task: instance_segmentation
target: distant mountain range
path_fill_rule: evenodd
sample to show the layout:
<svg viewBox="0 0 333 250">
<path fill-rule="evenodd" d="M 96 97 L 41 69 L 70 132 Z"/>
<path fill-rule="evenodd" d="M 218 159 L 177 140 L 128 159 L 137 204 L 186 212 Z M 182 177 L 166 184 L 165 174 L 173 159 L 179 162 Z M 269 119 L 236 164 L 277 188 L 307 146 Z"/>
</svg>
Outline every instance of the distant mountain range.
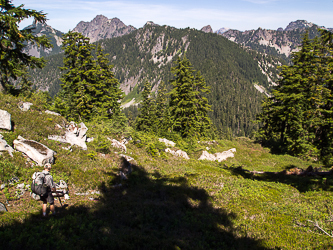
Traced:
<svg viewBox="0 0 333 250">
<path fill-rule="evenodd" d="M 300 45 L 305 31 L 308 30 L 310 34 L 310 39 L 318 35 L 317 28 L 326 28 L 304 20 L 298 20 L 289 23 L 289 24 L 285 29 L 281 28 L 274 30 L 270 30 L 259 28 L 255 30 L 240 31 L 238 30 L 226 28 L 221 28 L 214 32 L 227 38 L 231 41 L 239 44 L 248 48 L 279 57 L 287 61 L 292 52 L 296 51 Z M 80 21 L 72 31 L 79 32 L 89 38 L 92 43 L 104 39 L 119 37 L 130 33 L 138 29 L 130 25 L 125 25 L 122 21 L 117 18 L 108 19 L 108 18 L 102 15 L 97 15 L 92 21 L 88 22 Z M 45 35 L 50 38 L 53 48 L 51 49 L 44 50 L 31 45 L 27 48 L 26 52 L 37 57 L 53 55 L 61 52 L 62 32 L 54 29 L 46 24 L 41 24 L 40 23 L 30 25 L 29 28 L 35 26 L 34 33 L 38 35 Z M 207 25 L 200 30 L 207 33 L 213 33 L 211 26 Z M 157 25 L 149 20 L 146 24 Z M 329 30 L 333 30 L 332 28 L 327 28 Z"/>
<path fill-rule="evenodd" d="M 255 125 L 251 122 L 260 109 L 260 102 L 265 94 L 269 95 L 271 86 L 275 85 L 278 79 L 278 66 L 287 63 L 290 58 L 290 53 L 296 50 L 301 43 L 303 34 L 307 28 L 312 36 L 316 35 L 318 26 L 304 21 L 291 22 L 285 30 L 266 30 L 259 28 L 255 30 L 241 32 L 236 30 L 213 32 L 212 28 L 208 25 L 199 30 L 189 28 L 185 29 L 179 29 L 165 25 L 161 26 L 149 21 L 141 29 L 136 29 L 132 26 L 127 26 L 117 18 L 109 19 L 99 14 L 90 22 L 80 22 L 73 30 L 81 32 L 93 42 L 100 42 L 108 55 L 108 59 L 114 67 L 115 76 L 119 79 L 120 87 L 126 95 L 124 102 L 140 101 L 140 94 L 143 88 L 144 81 L 148 80 L 153 85 L 153 92 L 157 91 L 161 81 L 168 83 L 173 76 L 170 71 L 173 62 L 180 56 L 186 54 L 196 70 L 200 70 L 208 85 L 212 91 L 208 98 L 213 110 L 211 117 L 218 131 L 222 133 L 232 133 L 239 136 L 248 135 L 255 129 Z M 63 62 L 63 55 L 60 51 L 61 33 L 46 25 L 37 24 L 35 31 L 37 35 L 44 34 L 51 38 L 54 48 L 47 51 L 40 51 L 31 46 L 29 52 L 42 56 L 48 56 L 46 66 L 40 70 L 30 71 L 36 88 L 49 91 L 54 96 L 59 90 L 61 73 L 59 69 Z"/>
</svg>

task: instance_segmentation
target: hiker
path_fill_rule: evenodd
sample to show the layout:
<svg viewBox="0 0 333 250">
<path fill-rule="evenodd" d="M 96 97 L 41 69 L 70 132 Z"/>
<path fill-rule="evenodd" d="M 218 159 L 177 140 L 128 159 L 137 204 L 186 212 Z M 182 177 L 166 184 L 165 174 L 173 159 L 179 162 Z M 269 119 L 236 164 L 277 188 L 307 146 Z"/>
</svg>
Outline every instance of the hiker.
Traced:
<svg viewBox="0 0 333 250">
<path fill-rule="evenodd" d="M 41 196 L 41 201 L 43 201 L 42 209 L 43 213 L 43 217 L 46 217 L 47 203 L 51 204 L 50 205 L 50 209 L 53 215 L 55 213 L 54 198 L 52 194 L 52 190 L 54 193 L 56 190 L 56 186 L 54 182 L 53 183 L 53 178 L 50 174 L 49 172 L 51 169 L 51 165 L 50 163 L 46 163 L 44 166 L 44 170 L 41 172 L 45 175 L 45 179 L 44 182 L 47 186 L 47 193 L 45 196 Z"/>
</svg>

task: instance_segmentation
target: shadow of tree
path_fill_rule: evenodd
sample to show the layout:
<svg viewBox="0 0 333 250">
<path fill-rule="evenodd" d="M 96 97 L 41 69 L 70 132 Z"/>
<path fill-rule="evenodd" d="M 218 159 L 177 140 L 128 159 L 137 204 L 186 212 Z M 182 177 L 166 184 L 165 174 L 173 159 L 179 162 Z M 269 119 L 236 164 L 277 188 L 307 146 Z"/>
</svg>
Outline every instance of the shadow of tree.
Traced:
<svg viewBox="0 0 333 250">
<path fill-rule="evenodd" d="M 226 167 L 226 169 L 230 170 L 233 175 L 239 175 L 245 178 L 254 180 L 270 182 L 277 182 L 287 184 L 292 186 L 300 192 L 305 192 L 309 191 L 318 190 L 333 191 L 333 176 L 329 175 L 324 177 L 320 176 L 308 176 L 290 175 L 280 172 L 279 173 L 267 172 L 263 174 L 253 174 L 249 172 L 244 171 L 243 167 Z M 293 165 L 287 165 L 284 170 L 289 170 L 297 167 Z"/>
<path fill-rule="evenodd" d="M 59 213 L 54 217 L 51 216 L 47 219 L 42 219 L 40 215 L 30 215 L 24 222 L 18 221 L 0 228 L 0 244 L 2 249 L 260 249 L 269 249 L 262 246 L 263 241 L 247 237 L 233 226 L 232 220 L 236 215 L 221 209 L 216 209 L 211 205 L 209 196 L 205 190 L 192 187 L 188 184 L 186 178 L 164 178 L 157 172 L 150 174 L 140 167 L 132 165 L 132 173 L 127 181 L 120 187 L 115 187 L 106 182 L 101 188 L 102 198 L 93 205 L 82 205 L 74 207 L 57 209 Z"/>
</svg>

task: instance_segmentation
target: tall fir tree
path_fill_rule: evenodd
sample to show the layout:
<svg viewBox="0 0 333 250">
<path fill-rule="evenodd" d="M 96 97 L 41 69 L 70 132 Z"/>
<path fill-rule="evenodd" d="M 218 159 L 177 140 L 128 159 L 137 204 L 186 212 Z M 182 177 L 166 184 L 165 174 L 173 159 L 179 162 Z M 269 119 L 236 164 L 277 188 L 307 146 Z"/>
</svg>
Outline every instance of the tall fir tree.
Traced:
<svg viewBox="0 0 333 250">
<path fill-rule="evenodd" d="M 144 89 L 142 93 L 143 101 L 142 100 L 142 105 L 139 110 L 139 114 L 136 119 L 135 124 L 136 129 L 140 131 L 144 131 L 148 132 L 151 131 L 155 131 L 157 122 L 156 117 L 156 105 L 154 100 L 152 96 L 151 95 L 151 85 L 147 80 L 144 85 Z"/>
<path fill-rule="evenodd" d="M 27 68 L 43 68 L 45 61 L 43 58 L 38 58 L 24 53 L 23 50 L 29 43 L 46 48 L 51 48 L 52 46 L 46 36 L 34 36 L 31 28 L 19 29 L 19 23 L 23 20 L 29 18 L 34 18 L 35 23 L 36 22 L 46 23 L 46 15 L 41 10 L 40 12 L 33 10 L 23 8 L 24 4 L 16 7 L 8 0 L 0 0 L 0 92 L 7 92 L 14 89 L 13 85 L 15 80 L 22 77 L 22 81 L 18 84 L 25 90 L 31 87 L 31 83 L 28 79 Z"/>
<path fill-rule="evenodd" d="M 260 128 L 258 136 L 264 143 L 276 145 L 279 150 L 294 155 L 311 159 L 322 158 L 330 158 L 332 154 L 332 148 L 328 138 L 332 139 L 329 131 L 332 127 L 329 123 L 332 117 L 325 117 L 324 114 L 331 112 L 331 106 L 327 109 L 331 92 L 329 87 L 332 82 L 332 66 L 327 62 L 332 62 L 332 58 L 327 45 L 322 37 L 310 40 L 307 33 L 303 40 L 301 49 L 297 52 L 293 54 L 292 66 L 283 66 L 281 73 L 281 79 L 273 91 L 271 97 L 265 100 L 261 114 L 259 114 L 257 120 L 261 122 L 263 126 Z"/>
<path fill-rule="evenodd" d="M 111 119 L 114 118 L 121 119 L 125 119 L 124 115 L 121 111 L 121 105 L 120 100 L 124 97 L 124 93 L 122 91 L 119 87 L 119 83 L 117 79 L 116 79 L 112 70 L 113 66 L 108 64 L 109 62 L 106 57 L 109 54 L 104 54 L 101 44 L 98 44 L 97 49 L 97 82 L 98 86 L 96 86 L 96 93 L 95 97 L 96 101 L 95 105 L 99 108 L 100 115 Z"/>
<path fill-rule="evenodd" d="M 172 67 L 171 71 L 174 73 L 175 79 L 171 81 L 173 88 L 170 94 L 170 111 L 173 121 L 173 130 L 180 133 L 182 137 L 200 137 L 205 135 L 210 124 L 210 120 L 207 113 L 210 109 L 206 98 L 201 94 L 209 92 L 209 91 L 203 78 L 199 71 L 195 76 L 194 74 L 195 70 L 189 60 L 185 57 L 182 59 L 178 58 L 176 62 L 176 66 Z"/>
<path fill-rule="evenodd" d="M 64 35 L 63 47 L 65 48 L 64 67 L 60 67 L 64 72 L 62 79 L 62 90 L 55 99 L 55 109 L 64 115 L 72 118 L 76 120 L 89 120 L 97 116 L 101 119 L 117 118 L 123 121 L 125 118 L 121 112 L 120 107 L 120 101 L 123 96 L 122 92 L 119 88 L 119 84 L 112 71 L 113 66 L 109 65 L 100 43 L 97 49 L 97 57 L 96 61 L 91 53 L 96 47 L 88 42 L 90 40 L 79 33 L 71 31 Z"/>
<path fill-rule="evenodd" d="M 169 105 L 168 104 L 169 100 L 168 99 L 168 95 L 166 85 L 164 81 L 161 81 L 160 85 L 159 83 L 158 91 L 156 99 L 156 115 L 157 131 L 160 135 L 164 136 L 170 132 L 170 125 L 171 125 Z"/>
</svg>

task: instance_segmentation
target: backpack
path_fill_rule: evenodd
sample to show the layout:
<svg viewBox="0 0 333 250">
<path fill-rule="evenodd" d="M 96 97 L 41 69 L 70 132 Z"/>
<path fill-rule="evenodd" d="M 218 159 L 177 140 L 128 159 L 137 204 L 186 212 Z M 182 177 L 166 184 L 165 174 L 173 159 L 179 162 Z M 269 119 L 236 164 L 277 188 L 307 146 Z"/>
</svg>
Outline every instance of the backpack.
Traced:
<svg viewBox="0 0 333 250">
<path fill-rule="evenodd" d="M 35 194 L 40 196 L 44 196 L 47 195 L 48 191 L 48 187 L 45 183 L 45 174 L 41 172 L 35 172 L 32 177 L 33 180 L 31 186 L 31 191 Z"/>
</svg>

